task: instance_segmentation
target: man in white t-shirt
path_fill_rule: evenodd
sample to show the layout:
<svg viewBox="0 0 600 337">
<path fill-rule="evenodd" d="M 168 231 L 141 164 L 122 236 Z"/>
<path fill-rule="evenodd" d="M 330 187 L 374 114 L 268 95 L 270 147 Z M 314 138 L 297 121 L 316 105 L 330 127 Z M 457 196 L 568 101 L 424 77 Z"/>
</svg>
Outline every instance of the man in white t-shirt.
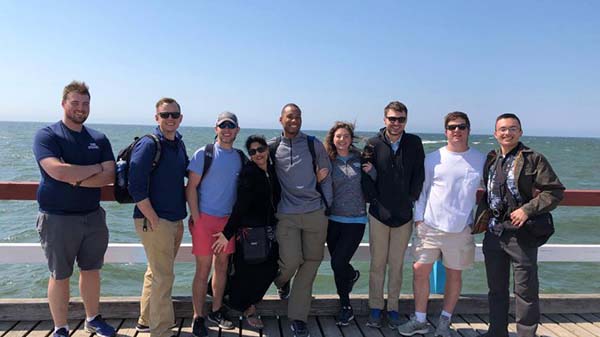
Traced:
<svg viewBox="0 0 600 337">
<path fill-rule="evenodd" d="M 415 313 L 408 322 L 398 327 L 399 333 L 404 336 L 427 333 L 429 329 L 426 318 L 427 306 L 429 294 L 429 277 L 433 264 L 441 255 L 446 273 L 446 281 L 443 308 L 434 336 L 450 336 L 450 324 L 452 313 L 459 298 L 462 284 L 462 271 L 473 266 L 475 246 L 470 226 L 473 221 L 472 211 L 476 201 L 477 188 L 481 185 L 485 157 L 481 152 L 468 147 L 468 138 L 470 131 L 470 120 L 464 112 L 453 112 L 446 115 L 444 122 L 447 145 L 427 155 L 425 161 L 425 180 L 421 194 L 415 205 L 414 221 L 415 225 L 415 234 L 413 248 L 415 262 L 413 266 L 413 283 L 415 303 Z"/>
</svg>

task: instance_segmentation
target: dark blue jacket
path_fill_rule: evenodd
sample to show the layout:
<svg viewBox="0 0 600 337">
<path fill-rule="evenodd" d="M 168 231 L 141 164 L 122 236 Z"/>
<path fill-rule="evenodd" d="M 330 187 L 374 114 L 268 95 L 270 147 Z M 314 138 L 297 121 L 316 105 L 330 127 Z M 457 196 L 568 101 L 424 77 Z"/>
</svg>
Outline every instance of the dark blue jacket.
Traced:
<svg viewBox="0 0 600 337">
<path fill-rule="evenodd" d="M 152 171 L 152 163 L 156 150 L 156 146 L 153 140 L 145 136 L 134 148 L 131 155 L 129 174 L 129 191 L 135 202 L 138 202 L 149 197 L 153 208 L 160 218 L 172 221 L 182 220 L 187 216 L 184 180 L 188 163 L 188 159 L 182 137 L 178 132 L 174 141 L 166 139 L 158 127 L 153 132 L 159 138 L 161 145 L 161 155 L 157 167 Z M 134 218 L 143 218 L 143 215 L 136 205 L 133 215 Z"/>
</svg>

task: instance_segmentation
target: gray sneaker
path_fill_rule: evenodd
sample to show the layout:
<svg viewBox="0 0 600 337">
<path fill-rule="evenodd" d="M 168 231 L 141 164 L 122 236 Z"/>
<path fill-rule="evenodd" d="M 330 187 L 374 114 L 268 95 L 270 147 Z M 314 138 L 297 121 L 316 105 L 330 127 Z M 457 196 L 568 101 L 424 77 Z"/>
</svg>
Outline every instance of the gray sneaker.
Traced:
<svg viewBox="0 0 600 337">
<path fill-rule="evenodd" d="M 401 325 L 397 328 L 400 335 L 405 336 L 412 336 L 416 334 L 425 334 L 429 332 L 429 327 L 427 322 L 418 322 L 415 316 L 411 314 L 410 320 L 405 323 Z"/>
<path fill-rule="evenodd" d="M 443 315 L 440 315 L 439 321 L 436 329 L 434 335 L 436 337 L 449 337 L 451 336 L 450 329 L 450 325 L 451 323 L 449 318 Z"/>
</svg>

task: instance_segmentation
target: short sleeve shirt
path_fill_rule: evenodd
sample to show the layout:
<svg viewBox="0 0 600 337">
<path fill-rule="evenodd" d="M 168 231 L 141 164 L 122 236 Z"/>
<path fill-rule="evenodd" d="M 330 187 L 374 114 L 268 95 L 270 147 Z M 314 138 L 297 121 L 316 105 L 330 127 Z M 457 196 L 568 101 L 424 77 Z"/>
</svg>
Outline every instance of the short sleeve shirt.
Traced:
<svg viewBox="0 0 600 337">
<path fill-rule="evenodd" d="M 54 179 L 44 171 L 39 163 L 43 158 L 54 157 L 68 164 L 81 165 L 91 165 L 114 160 L 114 155 L 109 141 L 104 134 L 84 126 L 80 132 L 72 131 L 61 121 L 56 123 L 38 130 L 34 138 L 33 151 L 41 173 L 41 179 L 37 193 L 37 199 L 40 211 L 52 214 L 84 214 L 94 211 L 99 207 L 100 195 L 100 188 L 75 187 L 68 183 L 62 182 Z"/>
<path fill-rule="evenodd" d="M 214 147 L 213 160 L 206 176 L 203 175 L 203 170 L 205 151 L 205 147 L 198 149 L 191 158 L 188 170 L 202 176 L 201 182 L 198 188 L 199 208 L 200 212 L 215 216 L 226 216 L 230 215 L 236 199 L 238 178 L 242 165 L 240 156 L 236 149 L 223 149 L 215 142 Z"/>
</svg>

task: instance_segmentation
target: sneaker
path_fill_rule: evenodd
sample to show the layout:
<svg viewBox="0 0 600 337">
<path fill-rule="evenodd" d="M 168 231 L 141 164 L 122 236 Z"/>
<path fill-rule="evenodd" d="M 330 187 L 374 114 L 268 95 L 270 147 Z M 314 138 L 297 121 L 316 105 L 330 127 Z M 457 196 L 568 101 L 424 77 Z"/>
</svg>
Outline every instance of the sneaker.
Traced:
<svg viewBox="0 0 600 337">
<path fill-rule="evenodd" d="M 115 329 L 111 326 L 105 322 L 101 315 L 97 315 L 91 322 L 85 321 L 85 331 L 89 333 L 94 333 L 101 337 L 111 337 L 115 336 Z"/>
<path fill-rule="evenodd" d="M 371 308 L 369 317 L 366 323 L 367 328 L 368 327 L 375 328 L 381 328 L 381 316 L 382 310 L 380 309 L 372 309 Z"/>
<path fill-rule="evenodd" d="M 219 310 L 209 313 L 207 317 L 209 321 L 213 323 L 218 325 L 220 328 L 224 329 L 229 330 L 234 328 L 232 321 L 228 318 L 226 313 L 223 307 L 222 306 Z"/>
<path fill-rule="evenodd" d="M 336 325 L 341 326 L 348 326 L 350 322 L 354 319 L 353 310 L 351 306 L 342 306 L 340 311 L 337 317 Z"/>
<path fill-rule="evenodd" d="M 400 324 L 400 317 L 398 312 L 396 311 L 388 311 L 387 314 L 388 325 L 390 329 L 396 329 Z"/>
<path fill-rule="evenodd" d="M 282 287 L 277 289 L 278 293 L 279 296 L 281 300 L 285 300 L 289 298 L 290 294 L 290 281 L 287 281 Z"/>
<path fill-rule="evenodd" d="M 358 280 L 360 277 L 360 272 L 359 270 L 355 270 L 355 274 L 351 281 L 350 286 L 350 291 L 348 292 L 351 292 L 355 284 Z"/>
<path fill-rule="evenodd" d="M 53 333 L 53 337 L 68 337 L 69 335 L 69 331 L 65 328 L 64 327 L 59 329 Z"/>
<path fill-rule="evenodd" d="M 292 330 L 294 337 L 310 337 L 309 331 L 308 330 L 307 325 L 305 322 L 298 320 L 294 320 L 291 325 L 290 328 Z"/>
<path fill-rule="evenodd" d="M 197 317 L 193 320 L 192 327 L 192 335 L 195 337 L 207 337 L 208 335 L 208 331 L 203 317 Z"/>
<path fill-rule="evenodd" d="M 435 337 L 451 337 L 450 328 L 451 323 L 449 318 L 447 316 L 441 315 L 440 316 L 437 327 L 434 334 Z"/>
<path fill-rule="evenodd" d="M 407 322 L 397 327 L 397 329 L 400 335 L 405 336 L 411 336 L 417 334 L 425 334 L 429 332 L 428 322 L 419 322 L 414 315 L 411 315 L 410 320 Z"/>
</svg>

